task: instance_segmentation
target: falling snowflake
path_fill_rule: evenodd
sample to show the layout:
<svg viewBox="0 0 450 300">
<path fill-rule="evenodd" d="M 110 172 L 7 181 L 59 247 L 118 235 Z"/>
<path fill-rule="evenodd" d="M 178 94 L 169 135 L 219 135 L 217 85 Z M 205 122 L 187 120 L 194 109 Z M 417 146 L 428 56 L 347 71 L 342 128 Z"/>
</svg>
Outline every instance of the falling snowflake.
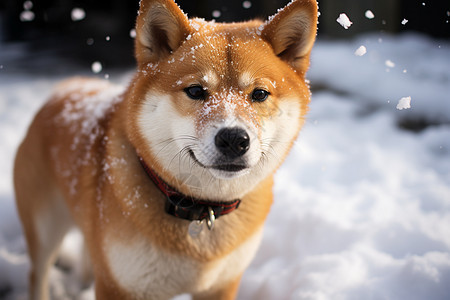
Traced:
<svg viewBox="0 0 450 300">
<path fill-rule="evenodd" d="M 135 29 L 131 29 L 129 33 L 130 37 L 132 38 L 136 38 L 136 30 Z"/>
<path fill-rule="evenodd" d="M 100 62 L 96 61 L 92 63 L 91 68 L 92 72 L 98 74 L 96 73 L 100 73 L 102 70 L 102 64 Z"/>
<path fill-rule="evenodd" d="M 26 10 L 31 10 L 33 8 L 33 4 L 32 1 L 25 1 L 23 4 L 23 8 Z"/>
<path fill-rule="evenodd" d="M 22 12 L 21 11 L 20 17 L 20 21 L 25 22 L 29 22 L 34 20 L 35 16 L 35 14 L 31 11 L 26 10 Z"/>
<path fill-rule="evenodd" d="M 362 56 L 366 54 L 367 52 L 367 50 L 365 46 L 363 45 L 362 45 L 353 53 L 357 56 Z"/>
<path fill-rule="evenodd" d="M 398 110 L 407 109 L 411 108 L 411 104 L 410 106 L 411 101 L 411 97 L 409 95 L 408 97 L 404 97 L 400 99 L 396 107 Z"/>
<path fill-rule="evenodd" d="M 244 7 L 242 8 L 249 9 L 252 5 L 251 1 L 243 1 L 242 6 Z"/>
<path fill-rule="evenodd" d="M 346 29 L 347 29 L 353 24 L 345 13 L 341 13 L 336 21 L 343 27 Z"/>
<path fill-rule="evenodd" d="M 407 19 L 403 19 L 401 23 L 402 25 L 406 25 L 408 22 L 408 20 Z"/>
<path fill-rule="evenodd" d="M 367 10 L 365 13 L 365 17 L 368 19 L 373 19 L 375 16 L 371 10 Z"/>
<path fill-rule="evenodd" d="M 395 63 L 390 60 L 386 60 L 385 63 L 386 66 L 390 68 L 394 68 L 395 67 Z"/>
<path fill-rule="evenodd" d="M 71 12 L 71 17 L 72 21 L 80 21 L 84 19 L 86 15 L 84 9 L 80 8 L 73 8 Z"/>
</svg>

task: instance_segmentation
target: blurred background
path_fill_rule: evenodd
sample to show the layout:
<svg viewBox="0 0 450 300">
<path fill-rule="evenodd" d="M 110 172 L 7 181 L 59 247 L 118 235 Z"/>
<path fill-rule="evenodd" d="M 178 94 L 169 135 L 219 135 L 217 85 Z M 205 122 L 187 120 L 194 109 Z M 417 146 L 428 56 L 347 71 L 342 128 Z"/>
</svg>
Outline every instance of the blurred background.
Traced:
<svg viewBox="0 0 450 300">
<path fill-rule="evenodd" d="M 9 0 L 0 0 L 0 51 L 10 55 L 3 55 L 1 64 L 11 72 L 25 70 L 32 72 L 62 72 L 61 68 L 41 70 L 42 59 L 59 57 L 67 60 L 70 65 L 89 67 L 93 61 L 101 60 L 103 68 L 113 68 L 134 65 L 132 29 L 140 1 L 110 0 L 35 0 L 31 1 Z M 330 0 L 319 0 L 320 11 L 319 38 L 323 39 L 328 38 L 348 39 L 365 32 L 378 32 L 397 33 L 403 31 L 414 31 L 424 33 L 434 37 L 450 38 L 449 22 L 450 6 L 447 0 Z M 277 9 L 287 4 L 289 0 L 267 0 L 253 1 L 231 0 L 177 0 L 177 2 L 190 17 L 198 17 L 220 21 L 238 21 L 256 18 L 264 19 L 275 13 Z M 340 13 L 346 13 L 353 23 L 349 29 L 345 30 L 335 22 Z M 372 12 L 374 17 L 366 16 L 367 9 Z M 403 19 L 407 20 L 406 24 L 400 23 Z M 36 62 L 36 57 L 40 58 L 40 63 Z"/>
</svg>

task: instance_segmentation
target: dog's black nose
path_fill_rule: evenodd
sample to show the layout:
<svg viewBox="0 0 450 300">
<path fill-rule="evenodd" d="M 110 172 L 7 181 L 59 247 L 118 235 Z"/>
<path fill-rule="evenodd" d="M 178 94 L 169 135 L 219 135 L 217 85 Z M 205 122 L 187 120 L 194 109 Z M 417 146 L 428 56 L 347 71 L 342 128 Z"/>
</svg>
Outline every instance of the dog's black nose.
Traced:
<svg viewBox="0 0 450 300">
<path fill-rule="evenodd" d="M 237 127 L 232 128 L 223 128 L 216 134 L 215 139 L 215 144 L 218 150 L 228 158 L 233 159 L 241 156 L 245 154 L 248 150 L 250 146 L 250 138 L 246 131 Z"/>
</svg>

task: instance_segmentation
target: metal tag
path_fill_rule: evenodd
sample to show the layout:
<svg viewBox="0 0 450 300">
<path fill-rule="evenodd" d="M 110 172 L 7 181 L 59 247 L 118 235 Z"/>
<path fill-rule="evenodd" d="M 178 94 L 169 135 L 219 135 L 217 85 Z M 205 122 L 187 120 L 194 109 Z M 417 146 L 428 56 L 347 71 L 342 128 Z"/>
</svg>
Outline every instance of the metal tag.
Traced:
<svg viewBox="0 0 450 300">
<path fill-rule="evenodd" d="M 203 220 L 199 221 L 200 220 L 195 220 L 190 223 L 188 228 L 188 232 L 191 237 L 197 237 L 202 231 L 204 227 L 203 224 Z"/>
<path fill-rule="evenodd" d="M 215 220 L 216 219 L 215 216 L 213 209 L 210 207 L 208 207 L 208 214 L 209 218 L 207 220 L 207 226 L 209 230 L 212 230 L 214 228 Z"/>
</svg>

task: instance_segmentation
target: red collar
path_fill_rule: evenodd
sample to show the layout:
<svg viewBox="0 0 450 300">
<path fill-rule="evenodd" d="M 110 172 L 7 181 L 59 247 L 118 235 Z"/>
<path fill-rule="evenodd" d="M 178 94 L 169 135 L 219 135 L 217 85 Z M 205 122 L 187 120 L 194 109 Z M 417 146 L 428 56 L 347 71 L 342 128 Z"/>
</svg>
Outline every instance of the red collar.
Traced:
<svg viewBox="0 0 450 300">
<path fill-rule="evenodd" d="M 199 199 L 182 194 L 170 186 L 165 182 L 155 173 L 153 169 L 149 168 L 142 158 L 138 157 L 140 162 L 149 177 L 153 182 L 166 197 L 165 209 L 168 214 L 183 219 L 192 221 L 196 220 L 201 221 L 205 219 L 209 220 L 216 219 L 233 211 L 238 208 L 241 201 L 240 199 L 236 199 L 230 202 L 217 202 Z"/>
</svg>

